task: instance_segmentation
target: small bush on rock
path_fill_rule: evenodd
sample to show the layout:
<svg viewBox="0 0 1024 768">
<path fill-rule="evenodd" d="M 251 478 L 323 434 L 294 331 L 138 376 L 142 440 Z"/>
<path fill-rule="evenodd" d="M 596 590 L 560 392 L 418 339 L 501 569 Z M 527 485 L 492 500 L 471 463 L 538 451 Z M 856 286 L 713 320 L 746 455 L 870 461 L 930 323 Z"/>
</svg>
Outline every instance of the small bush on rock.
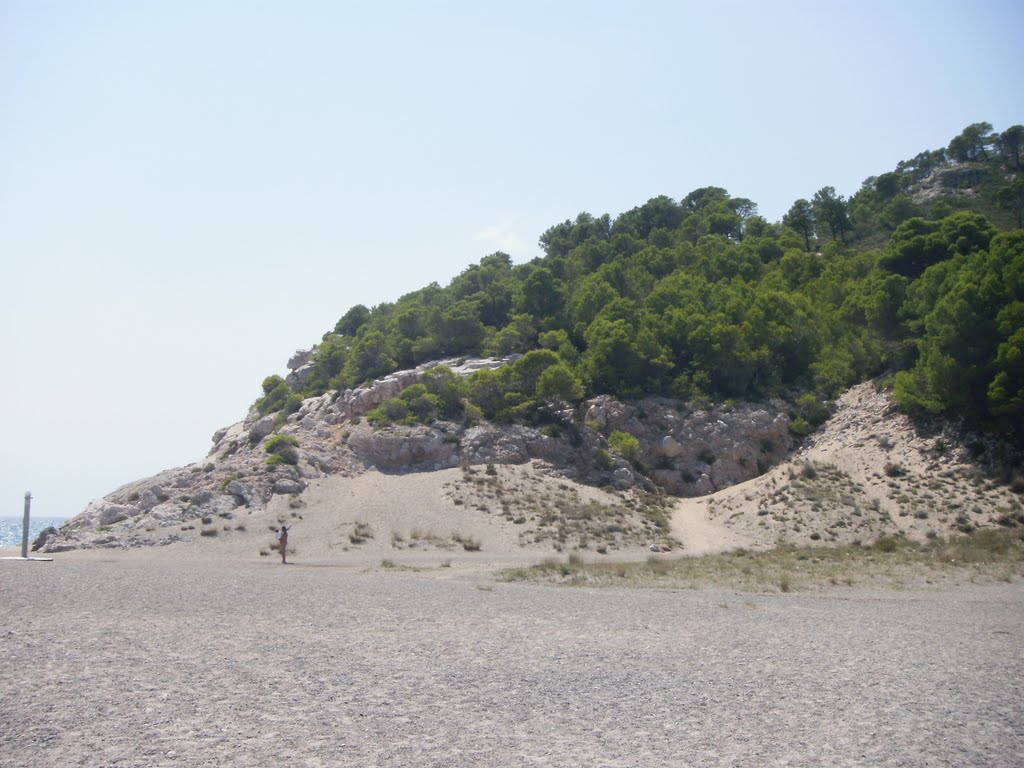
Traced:
<svg viewBox="0 0 1024 768">
<path fill-rule="evenodd" d="M 265 445 L 265 451 L 270 455 L 266 461 L 267 464 L 272 466 L 279 463 L 284 463 L 294 465 L 298 464 L 299 456 L 297 448 L 298 443 L 297 439 L 290 435 L 279 434 L 270 438 Z"/>
<path fill-rule="evenodd" d="M 298 410 L 302 402 L 302 396 L 292 392 L 281 376 L 274 375 L 265 378 L 261 385 L 265 395 L 256 401 L 256 407 L 261 415 L 282 411 L 286 413 L 292 413 Z"/>
</svg>

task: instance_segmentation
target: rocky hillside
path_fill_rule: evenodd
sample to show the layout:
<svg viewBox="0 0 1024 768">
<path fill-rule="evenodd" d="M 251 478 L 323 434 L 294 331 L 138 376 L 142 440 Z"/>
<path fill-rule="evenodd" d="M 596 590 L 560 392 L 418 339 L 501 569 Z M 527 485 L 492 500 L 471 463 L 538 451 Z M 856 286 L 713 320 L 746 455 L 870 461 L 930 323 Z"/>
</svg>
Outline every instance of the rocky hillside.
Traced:
<svg viewBox="0 0 1024 768">
<path fill-rule="evenodd" d="M 531 462 L 553 475 L 587 486 L 601 486 L 629 492 L 663 492 L 676 496 L 702 496 L 755 477 L 786 458 L 796 445 L 785 403 L 701 405 L 659 397 L 624 403 L 604 395 L 557 414 L 556 421 L 541 428 L 513 424 L 436 422 L 430 425 L 373 427 L 363 418 L 366 413 L 420 379 L 436 362 L 391 375 L 365 388 L 327 393 L 304 401 L 300 409 L 286 418 L 277 413 L 261 417 L 254 408 L 244 421 L 217 431 L 206 459 L 128 484 L 89 504 L 85 510 L 39 544 L 42 551 L 55 552 L 84 548 L 162 545 L 196 537 L 204 521 L 227 520 L 265 510 L 276 496 L 300 500 L 309 483 L 331 476 L 351 477 L 365 472 L 404 473 L 483 465 L 513 465 Z M 640 452 L 628 459 L 616 455 L 606 439 L 618 430 L 636 437 Z M 440 361 L 464 377 L 482 367 L 499 367 L 512 358 Z M 292 377 L 301 377 L 309 359 L 301 353 L 291 360 Z"/>
</svg>

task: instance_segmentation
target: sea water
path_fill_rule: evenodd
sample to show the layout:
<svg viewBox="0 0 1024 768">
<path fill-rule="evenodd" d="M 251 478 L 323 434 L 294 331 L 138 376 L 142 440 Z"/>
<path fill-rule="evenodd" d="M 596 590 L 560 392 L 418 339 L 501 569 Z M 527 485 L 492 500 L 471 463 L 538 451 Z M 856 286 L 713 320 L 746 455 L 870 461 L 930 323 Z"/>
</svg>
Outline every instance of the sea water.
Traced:
<svg viewBox="0 0 1024 768">
<path fill-rule="evenodd" d="M 15 517 L 0 517 L 0 547 L 20 547 L 22 543 L 23 529 L 23 516 Z M 29 527 L 29 546 L 33 543 L 41 531 L 49 526 L 60 527 L 68 518 L 60 517 L 41 517 L 31 516 Z"/>
</svg>

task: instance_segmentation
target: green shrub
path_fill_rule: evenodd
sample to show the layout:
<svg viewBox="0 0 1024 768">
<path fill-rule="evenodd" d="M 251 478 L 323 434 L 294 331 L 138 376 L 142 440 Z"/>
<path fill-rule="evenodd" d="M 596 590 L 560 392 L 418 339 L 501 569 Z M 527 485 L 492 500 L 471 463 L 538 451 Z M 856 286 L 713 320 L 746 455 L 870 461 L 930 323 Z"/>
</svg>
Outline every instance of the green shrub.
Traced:
<svg viewBox="0 0 1024 768">
<path fill-rule="evenodd" d="M 484 415 L 482 410 L 474 404 L 472 402 L 466 401 L 463 406 L 464 410 L 464 418 L 467 425 L 475 424 L 484 420 Z"/>
<path fill-rule="evenodd" d="M 608 439 L 609 446 L 619 455 L 628 460 L 633 461 L 639 458 L 640 454 L 640 445 L 638 439 L 634 436 L 628 433 L 616 430 L 612 432 Z"/>
<path fill-rule="evenodd" d="M 428 394 L 428 391 L 425 385 L 421 383 L 416 383 L 407 387 L 400 393 L 399 397 L 407 403 L 418 398 Z"/>
<path fill-rule="evenodd" d="M 366 414 L 367 421 L 375 427 L 379 427 L 386 426 L 393 423 L 402 422 L 410 417 L 410 413 L 408 405 L 405 401 L 400 398 L 389 398 L 383 402 L 377 407 Z"/>
<path fill-rule="evenodd" d="M 797 415 L 790 422 L 789 427 L 789 431 L 795 435 L 802 436 L 809 434 L 812 428 L 806 419 L 801 416 Z"/>
<path fill-rule="evenodd" d="M 557 439 L 563 434 L 564 428 L 562 424 L 556 423 L 552 423 L 544 426 L 541 433 L 550 438 Z"/>
<path fill-rule="evenodd" d="M 424 372 L 423 383 L 429 394 L 436 397 L 437 408 L 441 416 L 445 418 L 459 418 L 462 413 L 462 403 L 468 392 L 468 386 L 466 380 L 446 366 L 436 366 Z"/>
<path fill-rule="evenodd" d="M 559 363 L 549 367 L 542 372 L 537 380 L 536 391 L 538 398 L 547 401 L 576 401 L 582 398 L 584 394 L 584 387 L 582 382 L 576 374 L 565 364 Z"/>
<path fill-rule="evenodd" d="M 410 416 L 417 421 L 424 423 L 429 423 L 435 420 L 442 409 L 442 402 L 440 396 L 430 393 L 424 384 L 415 384 L 408 387 L 400 393 L 400 398 L 406 405 Z"/>
<path fill-rule="evenodd" d="M 493 418 L 506 407 L 505 398 L 505 387 L 503 377 L 497 370 L 484 368 L 476 371 L 470 375 L 467 384 L 468 399 L 481 413 L 486 418 Z"/>
<path fill-rule="evenodd" d="M 522 393 L 531 400 L 537 392 L 537 386 L 541 376 L 547 369 L 561 364 L 557 354 L 550 350 L 544 349 L 533 349 L 514 362 L 506 374 L 508 388 Z"/>
<path fill-rule="evenodd" d="M 298 446 L 298 441 L 294 436 L 285 434 L 277 434 L 268 439 L 265 445 L 265 451 L 268 453 L 277 453 L 287 446 Z"/>
<path fill-rule="evenodd" d="M 266 377 L 262 383 L 264 395 L 255 402 L 259 414 L 264 415 L 282 410 L 288 402 L 290 397 L 293 393 L 283 379 L 278 375 Z M 299 403 L 301 406 L 301 396 L 299 396 Z"/>
<path fill-rule="evenodd" d="M 614 461 L 609 453 L 602 449 L 597 451 L 595 458 L 595 462 L 598 468 L 604 471 L 609 471 L 615 467 Z"/>
<path fill-rule="evenodd" d="M 830 411 L 827 404 L 818 400 L 813 394 L 804 394 L 798 398 L 796 404 L 798 414 L 805 419 L 808 424 L 814 427 L 818 426 L 825 422 L 830 416 Z"/>
</svg>

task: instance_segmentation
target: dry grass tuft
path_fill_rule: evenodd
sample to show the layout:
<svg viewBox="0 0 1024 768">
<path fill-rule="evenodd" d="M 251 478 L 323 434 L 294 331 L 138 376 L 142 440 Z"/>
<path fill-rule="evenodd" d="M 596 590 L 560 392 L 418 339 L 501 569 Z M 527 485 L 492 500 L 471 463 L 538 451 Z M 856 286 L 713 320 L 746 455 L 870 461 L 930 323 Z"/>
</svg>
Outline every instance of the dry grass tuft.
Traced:
<svg viewBox="0 0 1024 768">
<path fill-rule="evenodd" d="M 459 533 L 452 534 L 452 540 L 459 544 L 461 544 L 464 550 L 472 552 L 480 551 L 482 545 L 478 538 L 469 536 L 465 536 Z"/>
<path fill-rule="evenodd" d="M 350 542 L 354 545 L 363 544 L 368 540 L 374 538 L 374 534 L 370 525 L 365 522 L 356 522 L 354 529 L 349 535 Z"/>
</svg>

